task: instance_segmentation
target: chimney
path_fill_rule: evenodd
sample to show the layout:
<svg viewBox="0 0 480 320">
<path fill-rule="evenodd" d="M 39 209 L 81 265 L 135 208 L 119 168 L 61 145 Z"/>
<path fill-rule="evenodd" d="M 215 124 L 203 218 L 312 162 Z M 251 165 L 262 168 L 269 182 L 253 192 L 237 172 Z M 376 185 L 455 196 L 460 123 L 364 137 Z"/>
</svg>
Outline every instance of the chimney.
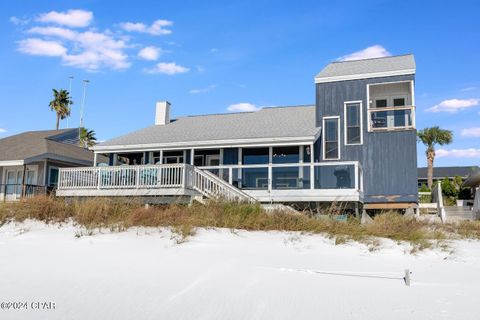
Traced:
<svg viewBox="0 0 480 320">
<path fill-rule="evenodd" d="M 167 101 L 158 101 L 156 104 L 156 108 L 155 125 L 164 125 L 169 123 L 170 121 L 170 103 Z"/>
</svg>

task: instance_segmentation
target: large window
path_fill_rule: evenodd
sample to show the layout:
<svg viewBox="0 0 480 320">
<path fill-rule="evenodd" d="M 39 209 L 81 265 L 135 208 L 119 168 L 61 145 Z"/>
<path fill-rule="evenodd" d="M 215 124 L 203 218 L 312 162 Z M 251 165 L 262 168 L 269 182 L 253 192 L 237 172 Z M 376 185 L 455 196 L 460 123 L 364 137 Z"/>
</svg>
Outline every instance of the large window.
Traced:
<svg viewBox="0 0 480 320">
<path fill-rule="evenodd" d="M 272 163 L 298 163 L 300 159 L 299 154 L 299 147 L 297 146 L 287 146 L 285 147 L 273 147 L 272 152 Z"/>
<path fill-rule="evenodd" d="M 268 164 L 269 162 L 269 149 L 267 148 L 243 148 L 242 151 L 242 163 L 245 164 Z"/>
<path fill-rule="evenodd" d="M 339 134 L 340 136 L 339 127 L 339 117 L 324 117 L 323 120 L 323 158 L 326 160 L 336 160 L 340 159 L 340 145 Z"/>
<path fill-rule="evenodd" d="M 362 142 L 362 119 L 361 112 L 362 106 L 361 102 L 346 102 L 345 105 L 344 115 L 345 119 L 345 145 L 359 144 L 363 143 Z"/>
</svg>

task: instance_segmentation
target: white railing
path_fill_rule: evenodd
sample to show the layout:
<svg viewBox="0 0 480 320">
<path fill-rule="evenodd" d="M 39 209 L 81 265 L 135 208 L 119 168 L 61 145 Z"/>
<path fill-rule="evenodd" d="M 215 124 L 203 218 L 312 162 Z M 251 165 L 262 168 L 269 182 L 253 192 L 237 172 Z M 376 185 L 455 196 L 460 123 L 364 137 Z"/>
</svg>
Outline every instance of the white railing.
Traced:
<svg viewBox="0 0 480 320">
<path fill-rule="evenodd" d="M 415 128 L 415 106 L 399 106 L 395 107 L 371 108 L 368 109 L 369 131 L 381 131 L 400 130 L 411 129 Z"/>
<path fill-rule="evenodd" d="M 59 173 L 58 190 L 73 189 L 122 189 L 145 188 L 174 188 L 187 187 L 188 180 L 186 178 L 186 173 L 190 168 L 183 164 L 168 164 L 166 165 L 146 165 L 126 166 L 94 167 L 60 168 Z"/>
<path fill-rule="evenodd" d="M 206 197 L 215 199 L 220 200 L 224 200 L 234 202 L 246 202 L 253 203 L 257 200 L 230 184 L 221 179 L 217 176 L 210 172 L 200 169 L 196 167 L 193 167 L 193 188 L 199 192 Z"/>
<path fill-rule="evenodd" d="M 363 170 L 357 161 L 349 161 L 333 162 L 309 163 L 253 164 L 207 166 L 199 167 L 205 171 L 209 171 L 231 185 L 235 184 L 239 185 L 241 189 L 266 189 L 270 190 L 281 189 L 352 189 L 363 192 Z M 254 185 L 244 182 L 245 175 L 255 176 L 255 181 Z M 292 172 L 281 172 L 289 168 Z M 340 171 L 344 171 L 342 177 Z"/>
</svg>

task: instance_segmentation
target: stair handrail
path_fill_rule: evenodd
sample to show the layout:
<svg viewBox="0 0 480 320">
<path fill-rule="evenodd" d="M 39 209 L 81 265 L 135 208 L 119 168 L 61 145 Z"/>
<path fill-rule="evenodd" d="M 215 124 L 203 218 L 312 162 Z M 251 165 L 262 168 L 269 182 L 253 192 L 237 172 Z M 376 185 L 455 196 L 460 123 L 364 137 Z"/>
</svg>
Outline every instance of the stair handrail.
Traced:
<svg viewBox="0 0 480 320">
<path fill-rule="evenodd" d="M 212 173 L 194 166 L 194 170 L 193 185 L 194 189 L 198 191 L 204 195 L 210 198 L 217 198 L 215 199 L 224 198 L 227 200 L 236 200 L 240 202 L 254 203 L 258 201 L 253 197 L 232 185 L 226 182 L 219 177 Z M 223 189 L 228 194 L 213 194 L 213 195 L 203 188 L 202 187 L 197 179 L 197 174 L 208 180 L 210 182 L 215 184 Z"/>
</svg>

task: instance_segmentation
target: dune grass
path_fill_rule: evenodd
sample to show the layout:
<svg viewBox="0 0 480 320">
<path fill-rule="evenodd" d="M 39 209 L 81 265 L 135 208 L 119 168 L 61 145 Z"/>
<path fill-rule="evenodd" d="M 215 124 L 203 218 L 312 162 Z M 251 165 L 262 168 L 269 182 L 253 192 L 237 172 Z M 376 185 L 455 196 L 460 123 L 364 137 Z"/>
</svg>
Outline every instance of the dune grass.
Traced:
<svg viewBox="0 0 480 320">
<path fill-rule="evenodd" d="M 405 241 L 410 243 L 413 251 L 429 248 L 446 239 L 459 238 L 469 238 L 480 239 L 480 222 L 463 222 L 457 225 L 437 225 L 424 222 L 392 212 L 383 213 L 375 216 L 372 223 L 363 226 L 358 219 L 350 218 L 344 223 L 333 219 L 319 219 L 314 216 L 293 214 L 279 211 L 266 213 L 259 204 L 245 204 L 210 202 L 206 205 L 194 204 L 190 206 L 178 205 L 153 206 L 147 207 L 135 201 L 115 200 L 107 198 L 94 198 L 81 201 L 67 202 L 61 199 L 52 197 L 37 197 L 16 202 L 0 204 L 0 226 L 9 221 L 23 221 L 27 219 L 35 219 L 50 223 L 61 223 L 71 220 L 88 230 L 105 229 L 113 231 L 122 231 L 131 227 L 168 227 L 179 236 L 178 242 L 183 242 L 188 237 L 194 235 L 196 228 L 222 228 L 262 231 L 292 231 L 323 234 L 335 240 L 335 244 L 341 244 L 351 240 L 360 241 L 373 246 L 379 245 L 379 241 L 371 241 L 375 237 L 387 238 L 397 241 Z"/>
</svg>

